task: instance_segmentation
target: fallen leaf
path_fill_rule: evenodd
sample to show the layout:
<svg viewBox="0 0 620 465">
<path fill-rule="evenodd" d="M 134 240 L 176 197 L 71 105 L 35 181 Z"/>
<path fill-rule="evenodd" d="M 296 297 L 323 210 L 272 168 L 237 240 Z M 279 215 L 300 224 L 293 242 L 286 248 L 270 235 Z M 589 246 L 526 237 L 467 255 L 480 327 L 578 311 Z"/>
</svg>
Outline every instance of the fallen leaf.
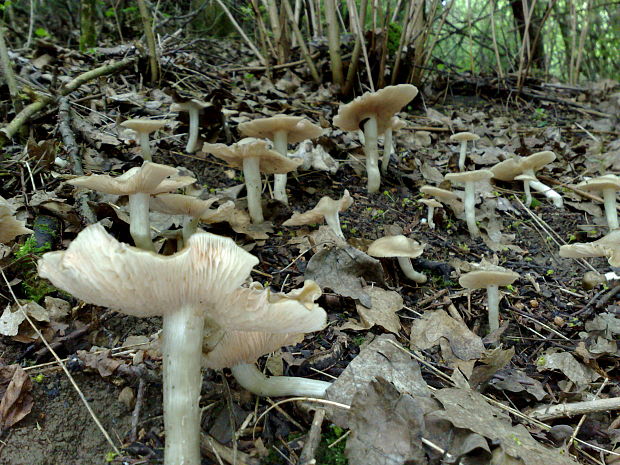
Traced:
<svg viewBox="0 0 620 465">
<path fill-rule="evenodd" d="M 34 402 L 32 395 L 30 393 L 32 389 L 32 383 L 29 377 L 23 369 L 17 364 L 0 367 L 0 431 L 8 429 L 29 414 L 32 409 Z"/>
<path fill-rule="evenodd" d="M 357 310 L 366 329 L 368 329 L 375 325 L 378 325 L 393 333 L 398 334 L 401 327 L 400 320 L 396 312 L 402 309 L 404 304 L 403 299 L 399 293 L 394 291 L 385 290 L 375 286 L 368 286 L 363 288 L 363 291 L 367 293 L 371 299 L 371 307 L 369 308 L 359 303 L 356 303 Z"/>
<path fill-rule="evenodd" d="M 573 355 L 567 352 L 554 352 L 548 351 L 537 359 L 536 363 L 538 371 L 555 370 L 559 370 L 570 380 L 579 386 L 584 387 L 600 377 L 600 375 L 590 368 L 577 361 Z"/>
</svg>

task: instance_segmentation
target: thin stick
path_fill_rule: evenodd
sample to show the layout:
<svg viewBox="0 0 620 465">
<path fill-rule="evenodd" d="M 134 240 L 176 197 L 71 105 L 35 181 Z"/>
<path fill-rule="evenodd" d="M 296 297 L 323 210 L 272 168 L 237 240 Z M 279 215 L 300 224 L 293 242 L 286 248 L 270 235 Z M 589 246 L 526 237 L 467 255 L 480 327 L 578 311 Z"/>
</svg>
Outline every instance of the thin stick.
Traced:
<svg viewBox="0 0 620 465">
<path fill-rule="evenodd" d="M 116 454 L 121 455 L 119 450 L 114 443 L 112 439 L 101 423 L 87 400 L 64 363 L 61 360 L 58 355 L 53 349 L 38 328 L 34 323 L 24 308 L 18 300 L 2 268 L 0 268 L 0 272 L 7 287 L 14 301 L 32 328 L 40 339 L 46 346 L 64 372 L 67 377 L 99 429 Z"/>
<path fill-rule="evenodd" d="M 138 6 L 144 29 L 147 45 L 149 60 L 151 83 L 157 82 L 159 75 L 159 62 L 153 29 L 152 18 L 144 0 L 137 0 Z"/>
<path fill-rule="evenodd" d="M 131 422 L 131 428 L 130 441 L 134 443 L 137 439 L 137 432 L 139 420 L 140 413 L 143 401 L 145 388 L 145 383 L 144 378 L 140 377 L 136 397 L 136 402 L 132 413 Z"/>
<path fill-rule="evenodd" d="M 309 433 L 307 434 L 306 442 L 300 455 L 298 463 L 301 465 L 310 465 L 315 463 L 315 457 L 316 451 L 320 443 L 321 435 L 321 428 L 325 415 L 325 408 L 318 408 L 315 412 Z"/>
<path fill-rule="evenodd" d="M 288 0 L 282 0 L 282 4 L 284 5 L 285 12 L 287 15 L 294 34 L 297 38 L 302 56 L 306 62 L 309 68 L 314 81 L 318 84 L 320 84 L 321 80 L 311 55 L 308 49 L 300 29 L 296 22 L 294 20 L 294 15 Z"/>
<path fill-rule="evenodd" d="M 359 57 L 364 38 L 356 33 L 355 36 L 355 43 L 351 58 L 343 91 L 344 96 L 350 93 L 354 83 L 357 72 Z M 360 21 L 363 25 L 365 23 L 367 4 L 367 0 L 360 0 Z"/>
<path fill-rule="evenodd" d="M 375 89 L 370 66 L 364 37 L 357 10 L 355 7 L 355 2 L 352 0 L 347 0 L 347 4 L 349 9 L 351 18 L 353 22 L 355 30 L 355 34 L 360 38 L 362 50 L 367 71 L 370 90 L 374 93 Z"/>
</svg>

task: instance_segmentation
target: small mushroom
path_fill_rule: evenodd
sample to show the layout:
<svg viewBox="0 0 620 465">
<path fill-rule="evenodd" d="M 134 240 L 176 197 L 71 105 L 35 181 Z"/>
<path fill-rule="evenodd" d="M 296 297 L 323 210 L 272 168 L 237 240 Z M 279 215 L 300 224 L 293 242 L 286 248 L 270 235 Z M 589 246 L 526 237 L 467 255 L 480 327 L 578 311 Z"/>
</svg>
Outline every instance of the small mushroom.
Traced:
<svg viewBox="0 0 620 465">
<path fill-rule="evenodd" d="M 211 154 L 235 167 L 241 167 L 244 174 L 247 196 L 249 213 L 253 223 L 258 224 L 264 222 L 261 201 L 261 195 L 262 189 L 260 173 L 272 174 L 276 173 L 283 174 L 295 170 L 303 160 L 292 160 L 270 149 L 267 142 L 252 138 L 246 138 L 230 146 L 222 144 L 214 144 L 204 143 L 202 152 Z"/>
<path fill-rule="evenodd" d="M 544 151 L 535 153 L 527 157 L 516 157 L 505 160 L 490 168 L 493 173 L 494 178 L 504 181 L 511 181 L 521 174 L 526 174 L 535 178 L 535 180 L 528 180 L 528 186 L 542 193 L 551 200 L 556 207 L 563 208 L 563 200 L 559 193 L 541 182 L 536 177 L 535 172 L 539 170 L 556 159 L 555 153 L 550 151 Z"/>
<path fill-rule="evenodd" d="M 29 234 L 33 233 L 33 231 L 25 227 L 25 222 L 16 219 L 14 215 L 14 210 L 7 200 L 6 200 L 0 196 L 0 243 L 5 243 L 11 241 L 18 235 Z"/>
<path fill-rule="evenodd" d="M 369 256 L 378 257 L 397 257 L 401 269 L 406 277 L 417 283 L 425 283 L 427 279 L 426 275 L 415 270 L 410 259 L 418 257 L 423 253 L 425 245 L 417 242 L 402 235 L 388 236 L 375 240 L 369 247 L 367 252 Z"/>
<path fill-rule="evenodd" d="M 322 197 L 314 208 L 303 213 L 294 213 L 293 216 L 284 222 L 282 226 L 296 226 L 326 222 L 333 232 L 339 237 L 344 240 L 344 235 L 342 231 L 339 219 L 339 213 L 345 211 L 352 205 L 353 201 L 348 190 L 345 190 L 343 195 L 339 200 L 334 200 L 327 196 Z"/>
<path fill-rule="evenodd" d="M 211 103 L 201 101 L 194 99 L 192 99 L 185 102 L 175 103 L 171 105 L 171 111 L 178 112 L 187 111 L 189 114 L 189 132 L 188 141 L 186 147 L 186 153 L 192 153 L 197 150 L 200 120 L 200 111 L 205 108 L 212 105 Z"/>
<path fill-rule="evenodd" d="M 154 132 L 166 126 L 170 122 L 166 120 L 134 119 L 130 119 L 120 123 L 121 126 L 132 130 L 136 132 L 141 149 L 142 158 L 147 161 L 152 161 L 152 150 L 149 141 L 149 135 Z"/>
<path fill-rule="evenodd" d="M 299 116 L 277 115 L 272 117 L 259 119 L 239 124 L 238 128 L 241 134 L 246 137 L 263 138 L 269 139 L 273 142 L 275 151 L 288 158 L 288 153 L 287 148 L 288 144 L 297 143 L 307 139 L 314 139 L 322 135 L 323 131 L 320 127 L 304 118 Z M 274 198 L 288 205 L 288 198 L 286 193 L 287 173 L 275 174 L 274 179 Z"/>
<path fill-rule="evenodd" d="M 334 125 L 345 131 L 357 131 L 363 123 L 365 144 L 366 164 L 368 179 L 368 192 L 373 193 L 379 191 L 381 176 L 378 164 L 379 156 L 377 143 L 378 135 L 384 133 L 391 122 L 391 118 L 417 95 L 418 89 L 414 86 L 406 83 L 394 86 L 388 86 L 376 92 L 366 93 L 347 104 L 341 104 L 337 114 L 333 121 Z"/>
<path fill-rule="evenodd" d="M 576 186 L 586 191 L 601 191 L 603 195 L 606 218 L 610 230 L 618 229 L 620 227 L 618 218 L 617 209 L 616 192 L 620 190 L 620 177 L 612 174 L 609 174 L 585 181 Z"/>
<path fill-rule="evenodd" d="M 459 195 L 452 191 L 428 185 L 425 185 L 420 188 L 420 192 L 428 196 L 432 197 L 438 201 L 449 206 L 454 212 L 458 214 L 462 212 L 464 208 L 462 203 L 459 199 Z"/>
<path fill-rule="evenodd" d="M 421 199 L 417 201 L 427 207 L 427 223 L 430 229 L 435 229 L 435 224 L 433 220 L 434 214 L 434 208 L 441 208 L 443 205 L 439 202 L 433 199 Z"/>
<path fill-rule="evenodd" d="M 613 267 L 620 267 L 620 229 L 615 229 L 600 239 L 589 243 L 575 243 L 561 246 L 559 253 L 560 257 L 569 258 L 608 257 L 608 263 Z"/>
<path fill-rule="evenodd" d="M 499 327 L 499 304 L 500 298 L 498 286 L 507 286 L 511 284 L 519 278 L 519 274 L 502 267 L 494 265 L 484 260 L 476 267 L 476 269 L 461 276 L 458 283 L 465 288 L 470 289 L 486 288 L 487 293 L 488 317 L 490 332 L 496 331 Z"/>
<path fill-rule="evenodd" d="M 151 239 L 149 209 L 150 197 L 152 195 L 173 191 L 191 184 L 197 180 L 191 177 L 179 175 L 177 168 L 145 161 L 142 166 L 133 168 L 118 177 L 112 177 L 108 175 L 94 175 L 77 177 L 66 182 L 78 187 L 82 187 L 114 195 L 129 195 L 130 233 L 137 247 L 147 250 L 154 251 L 155 249 Z"/>
<path fill-rule="evenodd" d="M 522 174 L 515 177 L 514 180 L 521 181 L 523 182 L 525 198 L 525 205 L 529 207 L 532 202 L 531 190 L 530 185 L 531 182 L 534 182 L 538 179 L 530 174 Z"/>
<path fill-rule="evenodd" d="M 477 170 L 473 171 L 467 171 L 456 173 L 450 173 L 445 176 L 446 180 L 457 183 L 464 184 L 465 195 L 464 198 L 464 209 L 466 221 L 470 235 L 470 236 L 475 237 L 480 236 L 480 232 L 476 224 L 475 213 L 475 187 L 476 183 L 484 181 L 488 182 L 493 177 L 493 173 L 488 170 Z"/>
<path fill-rule="evenodd" d="M 406 125 L 405 121 L 395 116 L 390 119 L 390 125 L 385 129 L 384 136 L 384 147 L 383 156 L 381 162 L 381 169 L 382 175 L 386 174 L 389 163 L 392 153 L 394 153 L 393 140 L 393 132 L 403 129 Z"/>
<path fill-rule="evenodd" d="M 460 132 L 450 136 L 450 141 L 460 143 L 460 150 L 458 162 L 458 166 L 460 171 L 464 171 L 465 167 L 467 141 L 475 141 L 479 140 L 479 136 L 473 133 L 469 132 Z"/>
</svg>

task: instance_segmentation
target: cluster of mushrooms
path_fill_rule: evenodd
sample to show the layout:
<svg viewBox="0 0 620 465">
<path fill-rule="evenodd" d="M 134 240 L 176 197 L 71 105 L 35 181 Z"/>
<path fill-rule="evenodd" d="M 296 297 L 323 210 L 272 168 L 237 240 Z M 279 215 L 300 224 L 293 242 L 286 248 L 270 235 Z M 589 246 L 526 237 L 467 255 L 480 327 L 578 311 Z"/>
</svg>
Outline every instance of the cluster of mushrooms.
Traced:
<svg viewBox="0 0 620 465">
<path fill-rule="evenodd" d="M 259 356 L 302 340 L 306 333 L 322 329 L 326 324 L 326 313 L 316 302 L 322 291 L 316 283 L 307 279 L 302 287 L 288 293 L 275 293 L 248 278 L 259 260 L 229 239 L 200 230 L 199 225 L 227 221 L 233 225 L 263 223 L 261 174 L 275 174 L 273 197 L 288 204 L 286 191 L 287 173 L 296 169 L 301 162 L 288 157 L 288 145 L 321 136 L 324 130 L 300 116 L 277 116 L 240 124 L 239 131 L 246 138 L 232 145 L 204 143 L 201 155 L 211 154 L 244 171 L 249 218 L 230 201 L 211 208 L 218 198 L 204 199 L 179 193 L 197 180 L 181 174 L 177 168 L 153 163 L 149 134 L 165 126 L 166 120 L 128 120 L 122 124 L 136 132 L 145 163 L 119 176 L 95 175 L 78 177 L 68 181 L 73 186 L 128 197 L 130 228 L 135 247 L 119 242 L 99 224 L 86 227 L 65 251 L 48 252 L 39 261 L 39 273 L 59 288 L 89 303 L 105 306 L 136 317 L 163 316 L 162 345 L 164 383 L 165 465 L 199 465 L 199 453 L 201 366 L 217 369 L 229 367 L 241 386 L 259 395 L 324 395 L 329 382 L 289 377 L 265 377 L 253 364 Z M 562 206 L 561 196 L 536 178 L 536 172 L 555 159 L 554 152 L 541 152 L 525 157 L 513 157 L 487 170 L 465 171 L 468 141 L 476 140 L 476 134 L 458 133 L 451 139 L 461 144 L 458 165 L 461 172 L 446 174 L 445 180 L 465 186 L 462 193 L 427 185 L 421 188 L 428 211 L 428 227 L 433 228 L 434 209 L 446 205 L 464 218 L 472 238 L 481 235 L 476 222 L 476 186 L 494 179 L 523 182 L 527 205 L 531 204 L 531 188 L 541 192 L 558 207 Z M 367 93 L 340 107 L 333 124 L 346 131 L 363 130 L 369 193 L 377 192 L 393 151 L 393 132 L 404 125 L 395 115 L 418 94 L 414 85 L 390 86 L 373 93 Z M 620 232 L 615 202 L 620 178 L 610 175 L 588 181 L 579 187 L 585 190 L 599 190 L 603 193 L 610 234 L 595 242 L 561 247 L 560 254 L 565 257 L 608 256 L 611 266 L 620 266 Z M 508 286 L 517 279 L 519 274 L 483 260 L 474 270 L 461 276 L 459 283 L 468 289 L 487 289 L 490 331 L 499 328 L 499 287 Z M 426 276 L 413 268 L 410 260 L 423 254 L 424 245 L 400 235 L 384 237 L 369 245 L 368 254 L 377 257 L 397 257 L 405 277 L 419 283 L 426 282 Z M 338 201 L 324 196 L 312 210 L 295 214 L 282 225 L 289 226 L 326 222 L 338 239 L 345 241 L 338 215 L 354 202 L 346 189 Z M 184 217 L 176 253 L 167 256 L 157 252 L 150 222 L 151 210 Z M 188 111 L 191 118 L 186 151 L 198 151 L 198 119 L 204 103 L 193 100 L 172 106 L 174 111 Z M 31 232 L 13 217 L 11 208 L 0 198 L 0 216 L 11 223 L 3 224 L 1 241 Z M 384 151 L 380 170 L 378 140 L 384 136 Z"/>
</svg>

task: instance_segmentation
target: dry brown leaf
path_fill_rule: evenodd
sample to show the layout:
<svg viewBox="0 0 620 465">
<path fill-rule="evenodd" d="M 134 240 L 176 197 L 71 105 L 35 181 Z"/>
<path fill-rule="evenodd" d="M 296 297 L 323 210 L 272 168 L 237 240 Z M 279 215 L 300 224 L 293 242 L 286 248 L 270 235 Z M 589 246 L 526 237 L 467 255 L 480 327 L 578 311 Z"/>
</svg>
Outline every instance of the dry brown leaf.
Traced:
<svg viewBox="0 0 620 465">
<path fill-rule="evenodd" d="M 34 403 L 32 395 L 30 393 L 32 389 L 32 383 L 29 377 L 23 369 L 17 364 L 0 367 L 0 394 L 2 398 L 0 402 L 0 431 L 8 429 L 29 414 L 32 409 Z"/>
</svg>

